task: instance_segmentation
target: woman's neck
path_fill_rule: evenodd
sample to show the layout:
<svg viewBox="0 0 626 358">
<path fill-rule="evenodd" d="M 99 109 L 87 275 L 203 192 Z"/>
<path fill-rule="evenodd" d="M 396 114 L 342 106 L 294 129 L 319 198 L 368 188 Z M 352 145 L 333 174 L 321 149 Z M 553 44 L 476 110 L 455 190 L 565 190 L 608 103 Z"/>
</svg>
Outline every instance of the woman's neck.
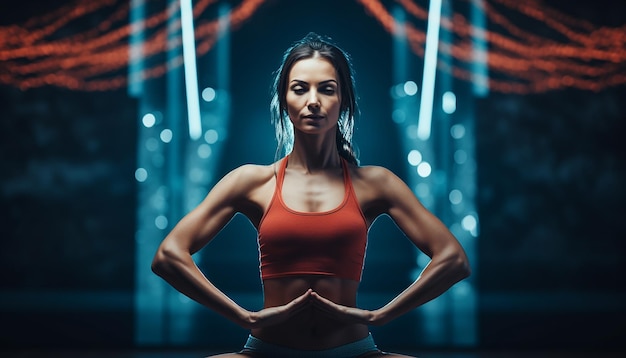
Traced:
<svg viewBox="0 0 626 358">
<path fill-rule="evenodd" d="M 339 167 L 341 164 L 339 153 L 336 146 L 336 138 L 332 135 L 321 138 L 321 136 L 300 135 L 295 134 L 293 150 L 289 155 L 289 159 L 288 166 L 294 168 L 301 168 L 306 172 L 312 172 L 320 170 Z"/>
</svg>

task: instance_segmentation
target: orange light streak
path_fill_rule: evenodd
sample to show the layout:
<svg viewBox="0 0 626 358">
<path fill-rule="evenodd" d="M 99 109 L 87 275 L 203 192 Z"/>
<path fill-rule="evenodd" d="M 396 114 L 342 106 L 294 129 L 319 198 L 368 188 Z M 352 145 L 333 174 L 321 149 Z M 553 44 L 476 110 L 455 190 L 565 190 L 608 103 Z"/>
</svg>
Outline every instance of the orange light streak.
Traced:
<svg viewBox="0 0 626 358">
<path fill-rule="evenodd" d="M 147 58 L 164 53 L 169 48 L 180 48 L 181 40 L 176 38 L 168 40 L 168 32 L 180 30 L 180 21 L 176 21 L 170 26 L 164 26 L 171 17 L 176 15 L 178 8 L 176 3 L 166 9 L 150 16 L 143 21 L 131 24 L 124 24 L 120 27 L 103 32 L 119 21 L 120 17 L 128 14 L 128 4 L 121 6 L 98 27 L 63 39 L 37 43 L 24 43 L 21 47 L 5 46 L 0 47 L 0 58 L 3 62 L 0 68 L 6 73 L 0 76 L 0 83 L 18 87 L 23 90 L 47 85 L 57 86 L 75 90 L 111 90 L 126 85 L 128 76 L 114 74 L 126 70 L 129 62 L 129 51 L 128 40 L 133 31 L 151 28 L 153 32 L 143 45 L 143 55 Z M 197 55 L 203 55 L 210 51 L 217 39 L 219 26 L 218 19 L 207 22 L 199 22 L 196 27 Z M 231 26 L 238 26 L 249 18 L 264 1 L 248 0 L 243 2 L 231 12 Z M 178 56 L 166 64 L 161 63 L 145 70 L 138 76 L 140 80 L 162 76 L 169 69 L 180 66 L 182 62 L 182 56 Z M 199 18 L 215 0 L 199 0 L 194 7 L 194 17 Z M 15 26 L 0 29 L 0 37 L 16 33 Z M 28 24 L 39 24 L 51 20 L 49 15 L 43 17 L 29 21 Z M 87 9 L 82 9 L 76 13 L 87 13 Z M 57 25 L 63 21 L 51 19 Z M 102 5 L 100 2 L 92 5 Z"/>
<path fill-rule="evenodd" d="M 441 27 L 454 35 L 450 43 L 440 42 L 440 49 L 446 60 L 440 60 L 439 68 L 462 80 L 471 81 L 474 76 L 468 69 L 474 58 L 473 50 L 474 37 L 477 31 L 482 31 L 488 47 L 487 62 L 489 73 L 488 83 L 493 92 L 532 93 L 569 88 L 596 91 L 626 84 L 626 25 L 615 27 L 599 27 L 587 21 L 567 15 L 547 6 L 540 0 L 486 0 L 483 4 L 485 13 L 490 23 L 490 30 L 476 29 L 459 11 L 442 18 Z M 31 18 L 23 24 L 0 27 L 0 84 L 17 87 L 23 90 L 44 86 L 56 86 L 74 90 L 93 91 L 113 90 L 128 85 L 127 69 L 130 62 L 128 41 L 135 31 L 146 31 L 147 37 L 142 45 L 142 56 L 147 59 L 155 59 L 171 48 L 179 48 L 182 42 L 169 34 L 180 29 L 180 21 L 168 25 L 168 21 L 180 11 L 176 3 L 135 23 L 128 23 L 129 1 L 105 0 L 82 1 L 78 0 L 45 14 Z M 380 0 L 355 0 L 391 35 L 402 25 L 410 48 L 417 56 L 423 57 L 426 38 L 425 31 L 429 11 L 413 0 L 395 0 L 412 17 L 399 25 Z M 196 54 L 201 57 L 212 49 L 219 35 L 220 19 L 204 19 L 204 14 L 216 0 L 197 0 L 193 10 L 196 26 Z M 255 14 L 267 0 L 243 0 L 229 13 L 230 30 L 236 29 Z M 105 9 L 111 13 L 94 28 L 64 36 L 60 35 L 71 23 Z M 141 80 L 160 77 L 169 70 L 182 65 L 182 55 L 167 62 L 157 61 L 134 78 Z M 542 31 L 515 23 L 498 9 L 505 9 L 516 14 L 514 19 L 544 27 Z"/>
<path fill-rule="evenodd" d="M 489 81 L 491 89 L 496 91 L 521 93 L 538 92 L 564 88 L 574 88 L 596 91 L 609 87 L 624 85 L 626 54 L 625 38 L 626 34 L 625 27 L 611 28 L 605 27 L 597 28 L 587 21 L 575 19 L 549 8 L 537 1 L 520 2 L 511 0 L 490 0 L 517 12 L 522 16 L 543 24 L 565 39 L 560 41 L 523 30 L 501 14 L 487 1 L 484 8 L 490 21 L 502 27 L 506 32 L 484 31 L 484 37 L 489 47 L 487 58 L 490 75 Z M 441 27 L 453 33 L 455 37 L 452 44 L 441 42 L 440 53 L 450 55 L 455 59 L 454 64 L 439 63 L 439 69 L 452 73 L 457 78 L 469 81 L 474 77 L 465 69 L 473 60 L 472 35 L 481 29 L 474 28 L 460 13 L 454 13 L 450 18 L 442 17 Z M 406 22 L 407 38 L 412 50 L 419 56 L 423 56 L 425 33 Z M 393 28 L 394 25 L 387 25 L 389 13 L 378 0 L 359 0 L 369 13 L 383 23 L 385 28 Z M 418 28 L 426 28 L 427 10 L 411 0 L 395 0 L 420 23 Z M 604 41 L 598 41 L 599 36 L 603 37 Z"/>
</svg>

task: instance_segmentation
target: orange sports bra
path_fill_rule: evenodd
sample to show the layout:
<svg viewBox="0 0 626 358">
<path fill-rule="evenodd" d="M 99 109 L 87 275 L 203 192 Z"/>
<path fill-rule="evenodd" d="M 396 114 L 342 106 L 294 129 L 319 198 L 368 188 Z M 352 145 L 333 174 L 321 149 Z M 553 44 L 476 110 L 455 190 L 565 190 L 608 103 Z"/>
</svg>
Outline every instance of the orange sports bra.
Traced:
<svg viewBox="0 0 626 358">
<path fill-rule="evenodd" d="M 261 279 L 267 279 L 298 275 L 324 275 L 360 281 L 363 267 L 367 243 L 367 224 L 356 198 L 346 163 L 342 158 L 342 164 L 345 192 L 343 202 L 334 209 L 323 212 L 298 212 L 287 207 L 282 198 L 282 186 L 288 157 L 280 161 L 276 179 L 277 183 L 274 194 L 268 209 L 264 215 L 259 226 L 258 233 Z"/>
</svg>

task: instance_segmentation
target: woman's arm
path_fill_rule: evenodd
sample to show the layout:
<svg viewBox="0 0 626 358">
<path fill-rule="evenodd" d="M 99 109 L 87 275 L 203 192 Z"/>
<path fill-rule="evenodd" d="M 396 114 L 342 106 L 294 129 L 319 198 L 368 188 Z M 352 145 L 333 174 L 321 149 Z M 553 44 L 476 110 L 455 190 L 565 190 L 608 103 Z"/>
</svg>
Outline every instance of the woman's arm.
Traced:
<svg viewBox="0 0 626 358">
<path fill-rule="evenodd" d="M 405 183 L 387 169 L 371 166 L 363 177 L 368 195 L 376 205 L 368 210 L 369 215 L 376 216 L 382 214 L 388 214 L 414 245 L 432 259 L 417 280 L 386 305 L 373 311 L 368 311 L 336 305 L 314 293 L 313 296 L 318 306 L 335 315 L 341 315 L 345 320 L 374 325 L 382 325 L 435 298 L 443 293 L 456 283 L 470 275 L 469 264 L 465 252 L 457 240 L 442 222 L 422 205 Z"/>
<path fill-rule="evenodd" d="M 210 282 L 199 269 L 190 256 L 209 243 L 243 206 L 247 206 L 247 197 L 257 184 L 263 181 L 259 174 L 259 169 L 252 166 L 243 166 L 234 170 L 218 182 L 202 202 L 192 211 L 180 220 L 159 246 L 152 263 L 152 270 L 180 292 L 245 328 L 252 328 L 280 322 L 304 306 L 310 295 L 309 291 L 287 305 L 257 312 L 251 312 L 241 307 Z"/>
<path fill-rule="evenodd" d="M 385 169 L 380 178 L 379 186 L 382 190 L 385 205 L 384 212 L 388 214 L 414 245 L 432 259 L 424 269 L 418 278 L 406 289 L 385 306 L 373 312 L 372 324 L 384 324 L 421 305 L 439 296 L 459 281 L 469 276 L 470 272 L 469 263 L 465 252 L 458 241 L 443 223 L 425 208 L 403 181 Z"/>
</svg>

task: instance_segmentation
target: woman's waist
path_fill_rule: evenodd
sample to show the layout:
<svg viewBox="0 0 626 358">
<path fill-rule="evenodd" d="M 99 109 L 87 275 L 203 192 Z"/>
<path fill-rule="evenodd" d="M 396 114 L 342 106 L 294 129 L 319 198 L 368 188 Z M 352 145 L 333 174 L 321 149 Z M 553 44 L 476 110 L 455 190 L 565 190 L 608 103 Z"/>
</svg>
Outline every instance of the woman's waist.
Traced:
<svg viewBox="0 0 626 358">
<path fill-rule="evenodd" d="M 269 327 L 251 330 L 252 335 L 266 342 L 294 349 L 313 350 L 327 349 L 332 348 L 353 342 L 366 337 L 369 333 L 368 327 L 362 324 L 348 323 L 340 322 L 332 318 L 325 313 L 313 307 L 309 307 L 304 309 L 286 321 Z"/>
<path fill-rule="evenodd" d="M 253 330 L 252 335 L 268 343 L 296 349 L 315 350 L 332 348 L 359 340 L 366 337 L 369 332 L 367 325 L 342 322 L 334 318 L 330 314 L 311 304 L 281 323 L 269 327 Z M 292 276 L 283 278 L 264 280 L 264 307 L 274 307 L 287 304 L 311 289 L 319 295 L 335 303 L 343 306 L 352 307 L 356 306 L 356 298 L 359 282 L 327 276 Z"/>
<path fill-rule="evenodd" d="M 280 278 L 264 280 L 263 285 L 265 307 L 272 307 L 287 304 L 307 291 L 311 289 L 319 295 L 335 303 L 346 306 L 355 306 L 359 282 L 329 276 L 315 275 L 308 275 L 306 276 L 292 276 Z"/>
</svg>

